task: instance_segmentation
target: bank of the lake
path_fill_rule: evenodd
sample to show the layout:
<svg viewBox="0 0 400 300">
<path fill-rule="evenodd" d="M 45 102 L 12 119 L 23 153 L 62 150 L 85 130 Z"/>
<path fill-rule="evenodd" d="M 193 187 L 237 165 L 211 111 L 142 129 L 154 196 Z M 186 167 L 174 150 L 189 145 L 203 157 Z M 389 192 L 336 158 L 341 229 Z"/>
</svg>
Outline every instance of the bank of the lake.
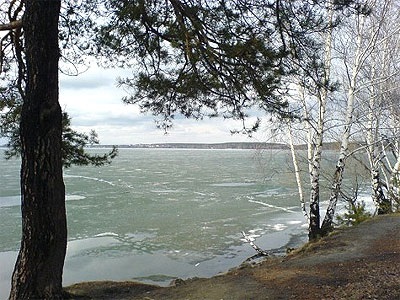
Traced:
<svg viewBox="0 0 400 300">
<path fill-rule="evenodd" d="M 303 247 L 285 257 L 271 258 L 257 264 L 244 264 L 222 275 L 206 279 L 192 279 L 184 281 L 176 281 L 174 286 L 166 288 L 140 284 L 133 282 L 88 282 L 67 287 L 66 291 L 71 293 L 73 298 L 86 299 L 191 299 L 296 299 L 400 299 L 400 214 L 377 217 L 351 228 L 340 229 L 328 237 L 316 243 L 307 244 Z"/>
</svg>

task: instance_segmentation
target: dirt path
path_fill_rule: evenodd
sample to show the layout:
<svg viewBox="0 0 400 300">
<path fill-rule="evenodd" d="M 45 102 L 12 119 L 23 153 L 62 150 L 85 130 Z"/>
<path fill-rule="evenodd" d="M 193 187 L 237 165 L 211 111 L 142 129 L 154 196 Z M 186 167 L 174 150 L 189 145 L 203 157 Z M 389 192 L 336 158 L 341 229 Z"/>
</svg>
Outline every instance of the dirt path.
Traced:
<svg viewBox="0 0 400 300">
<path fill-rule="evenodd" d="M 185 281 L 177 281 L 174 286 L 165 288 L 128 282 L 94 282 L 82 283 L 66 288 L 68 292 L 74 294 L 77 299 L 81 297 L 88 299 L 208 299 L 350 299 L 400 299 L 400 215 L 391 215 L 370 220 L 355 227 L 339 230 L 330 236 L 316 243 L 310 244 L 295 252 L 283 258 L 272 258 L 258 264 L 245 264 L 222 275 L 207 279 L 193 279 Z"/>
</svg>

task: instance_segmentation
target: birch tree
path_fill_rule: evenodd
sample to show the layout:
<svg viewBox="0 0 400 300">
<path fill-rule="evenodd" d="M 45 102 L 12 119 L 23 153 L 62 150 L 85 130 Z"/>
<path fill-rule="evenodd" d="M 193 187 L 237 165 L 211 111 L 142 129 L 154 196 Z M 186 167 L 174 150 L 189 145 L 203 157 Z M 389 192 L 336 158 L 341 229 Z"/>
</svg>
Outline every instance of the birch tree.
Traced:
<svg viewBox="0 0 400 300">
<path fill-rule="evenodd" d="M 398 83 L 400 79 L 400 60 L 398 58 L 400 54 L 400 5 L 398 1 L 391 1 L 388 10 L 387 17 L 383 25 L 383 32 L 382 39 L 383 51 L 381 54 L 382 60 L 381 68 L 384 75 L 379 85 L 381 97 L 387 108 L 387 112 L 385 120 L 385 126 L 383 134 L 385 138 L 385 143 L 381 143 L 384 151 L 385 147 L 389 149 L 391 153 L 384 153 L 386 165 L 381 170 L 385 175 L 387 197 L 388 199 L 381 208 L 382 212 L 390 212 L 396 205 L 398 208 L 398 191 L 399 183 L 396 178 L 398 178 L 399 158 L 400 123 L 399 112 L 399 97 L 400 91 Z M 385 211 L 385 205 L 388 210 Z"/>
<path fill-rule="evenodd" d="M 342 62 L 346 72 L 345 77 L 348 82 L 343 82 L 343 86 L 347 86 L 347 101 L 343 129 L 341 136 L 341 143 L 339 155 L 336 165 L 334 175 L 332 181 L 331 191 L 327 211 L 322 226 L 322 231 L 327 232 L 331 230 L 333 226 L 334 217 L 336 205 L 340 194 L 345 166 L 349 153 L 349 146 L 351 131 L 354 121 L 354 108 L 356 95 L 358 91 L 360 83 L 359 76 L 362 68 L 366 61 L 371 55 L 377 47 L 377 38 L 382 29 L 380 25 L 382 20 L 385 19 L 387 10 L 386 7 L 390 1 L 379 2 L 384 8 L 380 16 L 376 15 L 379 19 L 376 26 L 371 27 L 371 23 L 367 19 L 372 18 L 367 11 L 361 11 L 352 15 L 353 22 L 347 25 L 351 31 L 341 49 L 337 49 L 336 52 L 343 53 Z M 377 1 L 366 1 L 365 6 L 369 10 L 377 7 Z M 342 39 L 346 34 L 342 31 L 347 30 L 342 25 L 342 30 L 340 34 Z M 355 46 L 351 47 L 352 41 L 355 41 Z"/>
<path fill-rule="evenodd" d="M 289 144 L 291 153 L 295 176 L 298 189 L 299 199 L 301 207 L 302 212 L 304 216 L 308 223 L 310 222 L 309 217 L 309 215 L 306 207 L 306 203 L 303 186 L 302 181 L 300 168 L 298 159 L 297 154 L 295 148 L 295 144 L 293 138 L 293 131 L 292 126 L 290 123 L 286 125 L 287 127 L 287 135 L 289 140 Z"/>
<path fill-rule="evenodd" d="M 398 1 L 386 1 L 377 3 L 376 8 L 372 15 L 369 36 L 376 39 L 376 46 L 364 65 L 362 82 L 363 86 L 361 100 L 368 104 L 364 106 L 368 108 L 359 114 L 365 115 L 364 124 L 366 152 L 369 164 L 371 187 L 371 196 L 377 207 L 378 214 L 388 213 L 392 211 L 391 191 L 392 191 L 391 179 L 396 172 L 396 163 L 388 157 L 387 149 L 393 148 L 393 159 L 397 160 L 398 128 L 398 113 L 397 109 L 398 103 L 396 98 L 398 94 L 399 62 L 397 58 L 399 51 L 399 6 Z"/>
<path fill-rule="evenodd" d="M 332 39 L 333 29 L 332 24 L 334 11 L 331 3 L 327 3 L 328 23 L 328 29 L 325 37 L 324 62 L 324 71 L 322 79 L 322 85 L 318 89 L 317 100 L 318 98 L 318 116 L 316 132 L 314 138 L 314 147 L 313 156 L 311 162 L 312 167 L 311 170 L 311 182 L 310 205 L 310 210 L 309 239 L 316 239 L 321 235 L 320 228 L 320 185 L 321 165 L 323 141 L 325 130 L 325 115 L 328 98 L 330 78 L 331 68 Z"/>
<path fill-rule="evenodd" d="M 378 62 L 379 71 L 375 70 L 372 63 L 377 54 L 382 52 L 382 44 L 387 48 L 388 35 L 392 35 L 396 30 L 396 22 L 390 21 L 390 25 L 385 25 L 396 10 L 394 5 L 395 1 L 388 0 L 383 2 L 375 1 L 369 1 L 361 2 L 357 8 L 348 12 L 350 17 L 340 23 L 337 30 L 330 34 L 330 41 L 325 40 L 325 70 L 330 67 L 329 72 L 323 73 L 331 76 L 330 81 L 337 81 L 339 89 L 334 95 L 330 90 L 318 89 L 317 81 L 310 80 L 311 76 L 296 77 L 293 81 L 298 82 L 297 95 L 292 95 L 292 100 L 302 113 L 302 130 L 306 129 L 307 135 L 303 138 L 307 145 L 310 179 L 310 224 L 309 235 L 310 239 L 327 234 L 333 227 L 334 217 L 338 200 L 343 191 L 342 184 L 346 162 L 350 154 L 349 149 L 354 123 L 357 121 L 356 129 L 359 129 L 358 121 L 354 115 L 367 116 L 365 125 L 366 141 L 369 156 L 373 193 L 379 202 L 387 201 L 383 189 L 391 186 L 385 182 L 396 182 L 393 176 L 386 175 L 385 169 L 395 171 L 396 164 L 389 164 L 384 150 L 389 147 L 377 141 L 382 138 L 380 120 L 385 118 L 376 114 L 389 113 L 381 105 L 387 101 L 379 100 L 380 106 L 376 101 L 386 96 L 388 89 L 387 83 L 389 76 L 393 76 L 393 66 L 391 71 L 382 72 L 381 67 L 394 64 L 392 55 L 390 61 L 388 56 L 385 64 L 382 59 Z M 341 94 L 346 94 L 345 109 L 342 116 L 337 107 L 329 115 L 338 118 L 333 124 L 344 129 L 340 132 L 332 132 L 334 138 L 339 133 L 340 148 L 330 190 L 329 204 L 322 224 L 319 228 L 319 192 L 321 171 L 327 174 L 330 170 L 321 170 L 321 166 L 322 142 L 329 130 L 326 125 L 329 120 L 326 115 L 326 111 L 329 107 L 324 93 L 339 99 Z M 291 146 L 296 179 L 298 176 L 298 165 L 293 145 Z M 392 53 L 396 53 L 392 47 L 397 44 L 391 38 L 390 43 Z M 314 105 L 312 101 L 313 89 L 317 91 Z M 300 184 L 299 193 L 301 201 L 304 193 Z M 332 56 L 332 52 L 335 59 L 334 63 L 326 59 Z M 292 124 L 288 129 L 290 135 L 294 129 Z M 368 108 L 368 111 L 360 112 L 361 107 Z M 377 82 L 386 83 L 385 89 L 381 84 L 377 86 Z M 377 72 L 380 78 L 372 79 Z M 344 76 L 340 76 L 340 70 L 344 70 Z M 315 114 L 311 108 L 317 107 Z M 336 48 L 341 42 L 342 48 Z M 393 128 L 393 124 L 385 127 Z M 369 80 L 364 76 L 368 73 Z M 374 97 L 366 96 L 372 93 Z M 296 131 L 297 136 L 302 131 Z M 335 73 L 332 77 L 332 69 Z M 291 145 L 293 140 L 289 139 Z"/>
<path fill-rule="evenodd" d="M 313 34 L 309 45 L 305 46 L 297 43 L 293 57 L 292 63 L 300 70 L 294 74 L 293 80 L 296 82 L 297 98 L 297 102 L 296 106 L 302 112 L 300 118 L 306 130 L 307 152 L 308 167 L 310 183 L 309 210 L 307 215 L 304 205 L 304 200 L 301 200 L 303 213 L 309 222 L 309 240 L 317 239 L 321 235 L 320 194 L 320 187 L 321 165 L 323 147 L 323 143 L 326 127 L 326 112 L 328 100 L 332 89 L 331 80 L 332 56 L 332 48 L 334 25 L 334 6 L 332 2 L 326 1 L 322 12 L 327 20 L 323 32 Z M 298 169 L 298 164 L 292 141 L 292 130 L 289 124 L 288 131 L 290 144 L 295 170 Z M 298 171 L 296 174 L 300 197 L 303 197 L 303 193 L 298 176 Z"/>
<path fill-rule="evenodd" d="M 388 197 L 390 198 L 392 206 L 394 210 L 399 211 L 400 209 L 400 108 L 400 93 L 398 85 L 400 78 L 398 71 L 395 77 L 390 80 L 389 89 L 387 99 L 390 104 L 390 116 L 389 121 L 391 124 L 391 132 L 392 140 L 389 144 L 389 152 L 386 156 L 387 160 L 386 160 L 388 168 L 390 171 L 388 186 Z M 395 55 L 400 55 L 400 50 L 399 39 L 397 39 L 397 51 L 394 51 Z M 392 161 L 389 160 L 390 154 L 392 154 Z"/>
</svg>

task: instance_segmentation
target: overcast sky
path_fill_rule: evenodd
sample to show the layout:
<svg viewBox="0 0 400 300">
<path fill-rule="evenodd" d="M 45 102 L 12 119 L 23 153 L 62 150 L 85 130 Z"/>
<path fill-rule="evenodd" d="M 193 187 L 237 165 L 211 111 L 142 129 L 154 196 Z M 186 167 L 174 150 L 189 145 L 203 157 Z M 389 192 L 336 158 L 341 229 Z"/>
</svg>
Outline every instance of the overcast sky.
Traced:
<svg viewBox="0 0 400 300">
<path fill-rule="evenodd" d="M 232 135 L 229 130 L 240 129 L 240 123 L 231 120 L 215 119 L 207 119 L 200 121 L 191 120 L 180 118 L 175 121 L 174 126 L 166 136 L 162 130 L 156 128 L 153 116 L 140 113 L 137 106 L 123 104 L 121 99 L 126 93 L 123 89 L 116 87 L 116 77 L 125 75 L 122 70 L 101 69 L 94 65 L 90 67 L 88 71 L 76 77 L 72 76 L 60 75 L 60 102 L 63 109 L 67 111 L 72 118 L 72 127 L 76 130 L 83 132 L 89 132 L 92 128 L 98 133 L 101 144 L 128 144 L 151 143 L 172 143 L 177 142 L 188 143 L 195 142 L 208 143 L 250 141 L 265 141 L 266 132 L 260 132 L 250 139 L 244 135 L 238 134 Z"/>
</svg>

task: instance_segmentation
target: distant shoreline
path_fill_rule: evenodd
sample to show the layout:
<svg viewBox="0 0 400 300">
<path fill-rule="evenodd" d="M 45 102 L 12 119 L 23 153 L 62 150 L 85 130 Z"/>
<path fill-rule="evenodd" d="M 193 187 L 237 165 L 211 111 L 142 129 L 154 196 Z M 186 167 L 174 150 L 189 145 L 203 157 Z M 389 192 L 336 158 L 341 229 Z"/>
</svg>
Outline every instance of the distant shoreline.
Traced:
<svg viewBox="0 0 400 300">
<path fill-rule="evenodd" d="M 147 144 L 143 144 L 115 145 L 119 148 L 133 148 L 146 149 L 150 148 L 152 149 L 156 148 L 165 149 L 288 149 L 288 145 L 277 143 L 248 142 L 226 142 L 224 143 L 161 143 Z M 112 147 L 112 145 L 94 145 L 90 147 L 97 148 L 103 148 Z"/>
<path fill-rule="evenodd" d="M 289 144 L 279 143 L 257 142 L 223 142 L 221 143 L 162 143 L 140 144 L 132 144 L 108 145 L 104 144 L 100 145 L 92 145 L 87 148 L 111 148 L 115 146 L 121 149 L 129 148 L 134 149 L 218 149 L 232 149 L 255 150 L 263 149 L 266 150 L 289 150 Z M 340 149 L 340 144 L 335 142 L 329 142 L 324 144 L 324 148 L 327 150 L 336 150 Z M 307 146 L 305 144 L 295 145 L 296 150 L 306 150 Z M 0 148 L 7 148 L 7 145 L 0 145 Z"/>
<path fill-rule="evenodd" d="M 290 149 L 288 144 L 280 143 L 256 142 L 224 142 L 222 143 L 164 143 L 142 144 L 129 144 L 115 145 L 117 147 L 123 149 L 123 148 L 142 149 L 218 149 L 230 149 L 257 150 L 261 149 L 270 150 L 286 150 Z M 325 150 L 335 150 L 340 149 L 340 143 L 329 142 L 324 144 Z M 89 148 L 110 148 L 114 146 L 114 145 L 94 145 Z M 299 150 L 307 150 L 307 145 L 303 144 L 295 145 L 295 148 Z"/>
</svg>

